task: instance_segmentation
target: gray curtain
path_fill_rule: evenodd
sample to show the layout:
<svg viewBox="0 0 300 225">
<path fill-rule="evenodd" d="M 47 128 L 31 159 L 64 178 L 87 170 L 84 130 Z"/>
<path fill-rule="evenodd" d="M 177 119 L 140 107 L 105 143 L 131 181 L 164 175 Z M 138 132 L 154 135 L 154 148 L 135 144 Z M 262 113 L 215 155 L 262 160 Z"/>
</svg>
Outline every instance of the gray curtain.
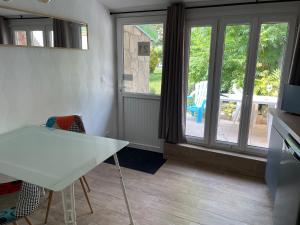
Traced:
<svg viewBox="0 0 300 225">
<path fill-rule="evenodd" d="M 185 14 L 184 5 L 180 3 L 177 3 L 168 8 L 167 17 L 166 30 L 165 35 L 164 56 L 163 71 L 161 99 L 160 108 L 159 131 L 159 138 L 165 139 L 166 142 L 171 143 L 180 143 L 185 142 L 185 113 L 186 83 L 184 73 L 184 46 Z"/>
<path fill-rule="evenodd" d="M 294 53 L 291 70 L 290 73 L 290 79 L 289 83 L 293 85 L 300 85 L 300 25 L 298 28 L 298 31 L 296 43 Z"/>
<path fill-rule="evenodd" d="M 9 26 L 9 22 L 5 18 L 0 16 L 0 44 L 4 44 L 8 45 L 9 44 L 13 44 L 13 42 L 11 36 L 11 32 Z"/>
<path fill-rule="evenodd" d="M 53 22 L 54 43 L 55 48 L 56 47 L 69 48 L 81 48 L 81 25 L 79 24 L 67 21 L 60 20 L 58 19 L 54 19 Z"/>
</svg>

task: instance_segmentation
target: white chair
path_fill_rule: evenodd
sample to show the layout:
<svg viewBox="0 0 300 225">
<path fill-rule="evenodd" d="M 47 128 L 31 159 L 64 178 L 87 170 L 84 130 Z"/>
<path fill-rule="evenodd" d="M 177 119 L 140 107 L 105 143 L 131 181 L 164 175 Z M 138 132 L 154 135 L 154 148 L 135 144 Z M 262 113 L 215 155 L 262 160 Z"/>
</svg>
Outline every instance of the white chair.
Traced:
<svg viewBox="0 0 300 225">
<path fill-rule="evenodd" d="M 198 123 L 202 123 L 203 115 L 204 111 L 206 107 L 207 89 L 208 81 L 202 81 L 195 84 L 195 90 L 186 98 L 190 99 L 194 99 L 194 101 L 193 105 L 187 107 L 187 111 L 191 112 L 192 114 L 197 113 L 197 117 L 196 122 Z"/>
</svg>

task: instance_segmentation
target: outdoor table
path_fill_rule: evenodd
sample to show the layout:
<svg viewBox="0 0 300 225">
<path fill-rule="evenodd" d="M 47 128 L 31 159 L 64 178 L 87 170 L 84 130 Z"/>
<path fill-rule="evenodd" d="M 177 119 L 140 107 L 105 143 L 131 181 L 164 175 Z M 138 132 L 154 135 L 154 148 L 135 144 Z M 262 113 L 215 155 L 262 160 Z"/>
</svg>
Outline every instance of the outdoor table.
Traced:
<svg viewBox="0 0 300 225">
<path fill-rule="evenodd" d="M 252 104 L 251 115 L 251 119 L 250 128 L 251 132 L 254 124 L 253 121 L 257 120 L 256 119 L 256 112 L 259 104 L 268 105 L 268 108 L 275 108 L 277 104 L 278 99 L 277 97 L 269 96 L 262 96 L 254 95 L 252 100 L 253 106 Z M 224 102 L 224 101 L 241 103 L 242 101 L 242 94 L 222 94 L 220 97 L 220 102 Z M 271 128 L 271 124 L 270 119 L 268 114 L 267 113 L 267 117 L 268 137 L 268 142 L 269 140 Z"/>
<path fill-rule="evenodd" d="M 262 96 L 254 95 L 252 100 L 253 104 L 265 104 L 271 107 L 275 107 L 277 103 L 277 97 L 267 96 Z M 220 101 L 241 102 L 242 100 L 242 94 L 222 94 L 220 97 Z"/>
</svg>

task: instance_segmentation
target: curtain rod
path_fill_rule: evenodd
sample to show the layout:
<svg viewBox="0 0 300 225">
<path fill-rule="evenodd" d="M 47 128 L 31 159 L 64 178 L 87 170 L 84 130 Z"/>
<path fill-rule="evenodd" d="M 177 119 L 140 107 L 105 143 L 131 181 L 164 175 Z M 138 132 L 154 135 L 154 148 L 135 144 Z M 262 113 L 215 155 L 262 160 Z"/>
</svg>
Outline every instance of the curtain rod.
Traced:
<svg viewBox="0 0 300 225">
<path fill-rule="evenodd" d="M 27 20 L 42 19 L 48 19 L 51 17 L 26 17 L 21 16 L 17 17 L 5 17 L 6 20 Z"/>
<path fill-rule="evenodd" d="M 299 0 L 279 0 L 261 1 L 257 0 L 254 2 L 248 2 L 232 3 L 222 4 L 212 5 L 194 6 L 189 7 L 185 7 L 185 9 L 193 9 L 208 8 L 223 7 L 234 6 L 251 5 L 266 4 L 275 3 L 294 2 L 299 2 Z M 168 10 L 166 9 L 156 9 L 152 10 L 143 10 L 131 11 L 115 12 L 111 12 L 110 15 L 127 14 L 138 13 L 157 12 L 163 12 Z"/>
</svg>

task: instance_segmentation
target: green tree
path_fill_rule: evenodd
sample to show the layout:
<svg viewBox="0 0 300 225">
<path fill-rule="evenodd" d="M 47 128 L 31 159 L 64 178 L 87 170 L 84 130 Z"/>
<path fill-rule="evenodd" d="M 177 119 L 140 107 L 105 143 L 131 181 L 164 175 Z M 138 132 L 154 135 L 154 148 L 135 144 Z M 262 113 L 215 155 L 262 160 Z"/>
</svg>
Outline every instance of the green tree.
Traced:
<svg viewBox="0 0 300 225">
<path fill-rule="evenodd" d="M 284 54 L 287 42 L 288 23 L 279 23 L 273 24 L 263 24 L 261 28 L 260 42 L 259 43 L 258 58 L 256 68 L 256 72 L 255 87 L 254 92 L 256 95 L 260 95 L 277 96 L 279 88 L 282 62 L 284 58 Z"/>
<path fill-rule="evenodd" d="M 190 47 L 189 70 L 189 90 L 191 91 L 195 83 L 200 81 L 207 80 L 208 78 L 208 70 L 210 53 L 211 37 L 211 27 L 193 27 L 191 31 Z"/>
<path fill-rule="evenodd" d="M 157 49 L 155 48 L 151 48 L 150 61 L 150 73 L 153 73 L 155 70 L 159 62 L 159 53 Z"/>
<path fill-rule="evenodd" d="M 247 56 L 249 39 L 250 25 L 230 25 L 226 27 L 225 36 L 224 47 L 223 62 L 221 78 L 221 92 L 226 93 L 230 93 L 234 85 L 238 88 L 243 88 L 243 81 L 245 76 L 246 70 Z"/>
<path fill-rule="evenodd" d="M 283 55 L 287 41 L 288 23 L 266 23 L 261 26 L 257 63 L 256 70 L 255 88 L 254 92 L 258 95 L 267 95 L 276 96 L 278 91 L 280 79 L 282 62 L 284 55 Z M 243 88 L 247 62 L 249 44 L 250 29 L 250 25 L 227 25 L 225 32 L 224 49 L 222 66 L 221 83 L 221 92 L 226 93 L 230 93 L 234 86 L 238 88 Z M 211 27 L 193 27 L 191 33 L 189 59 L 189 90 L 191 90 L 196 82 L 208 79 L 208 70 L 210 53 L 211 37 Z"/>
</svg>

